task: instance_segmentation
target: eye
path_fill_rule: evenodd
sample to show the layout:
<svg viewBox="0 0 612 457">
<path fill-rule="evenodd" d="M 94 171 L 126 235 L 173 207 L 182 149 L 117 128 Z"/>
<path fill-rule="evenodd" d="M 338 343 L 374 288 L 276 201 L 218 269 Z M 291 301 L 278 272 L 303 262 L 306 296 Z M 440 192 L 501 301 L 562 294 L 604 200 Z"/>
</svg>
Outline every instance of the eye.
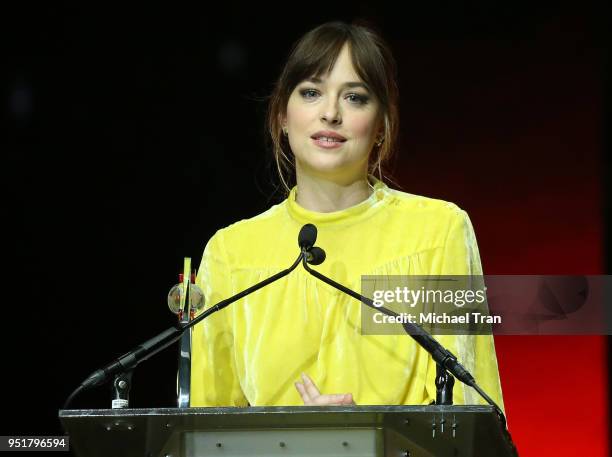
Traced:
<svg viewBox="0 0 612 457">
<path fill-rule="evenodd" d="M 317 90 L 310 88 L 304 88 L 306 89 L 301 89 L 299 92 L 302 97 L 306 99 L 312 99 L 319 95 L 319 93 Z"/>
<path fill-rule="evenodd" d="M 363 105 L 364 105 L 368 102 L 369 98 L 367 95 L 364 95 L 356 93 L 348 93 L 345 98 L 350 102 L 354 104 Z"/>
</svg>

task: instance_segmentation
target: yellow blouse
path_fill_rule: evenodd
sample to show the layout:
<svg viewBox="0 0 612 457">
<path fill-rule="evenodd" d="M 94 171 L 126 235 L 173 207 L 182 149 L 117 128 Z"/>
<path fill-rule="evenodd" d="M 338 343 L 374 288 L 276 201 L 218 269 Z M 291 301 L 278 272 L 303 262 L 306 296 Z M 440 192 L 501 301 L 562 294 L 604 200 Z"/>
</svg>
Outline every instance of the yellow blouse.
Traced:
<svg viewBox="0 0 612 457">
<path fill-rule="evenodd" d="M 392 405 L 427 404 L 435 399 L 435 365 L 428 353 L 407 335 L 360 335 L 361 303 L 309 275 L 300 265 L 288 276 L 236 302 L 197 325 L 193 331 L 191 406 L 283 406 L 304 404 L 294 385 L 302 372 L 308 373 L 322 393 L 352 393 L 357 404 Z M 457 275 L 482 274 L 478 248 L 469 216 L 455 204 L 393 190 L 378 180 L 370 197 L 357 205 L 338 212 L 320 213 L 307 210 L 297 204 L 295 187 L 286 200 L 254 218 L 240 221 L 218 231 L 207 243 L 197 278 L 198 285 L 203 289 L 208 307 L 290 266 L 299 254 L 297 239 L 300 228 L 306 223 L 314 223 L 318 229 L 317 245 L 326 250 L 327 260 L 315 269 L 354 290 L 361 291 L 361 275 Z M 480 386 L 503 408 L 502 396 L 493 338 L 489 336 L 436 336 L 475 377 Z M 454 390 L 454 404 L 484 404 L 475 391 L 456 380 Z"/>
</svg>

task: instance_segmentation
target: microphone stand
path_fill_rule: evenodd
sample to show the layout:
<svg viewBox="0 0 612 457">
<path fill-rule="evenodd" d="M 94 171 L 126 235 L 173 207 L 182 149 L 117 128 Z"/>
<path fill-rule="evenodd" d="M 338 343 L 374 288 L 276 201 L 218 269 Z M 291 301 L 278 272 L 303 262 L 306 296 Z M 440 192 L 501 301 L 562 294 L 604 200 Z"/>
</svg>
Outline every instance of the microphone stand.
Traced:
<svg viewBox="0 0 612 457">
<path fill-rule="evenodd" d="M 405 331 L 421 346 L 431 355 L 437 365 L 437 376 L 442 384 L 450 383 L 450 390 L 454 381 L 450 381 L 453 375 L 465 384 L 475 389 L 488 403 L 494 407 L 505 429 L 506 427 L 506 419 L 500 407 L 479 387 L 474 378 L 458 361 L 455 355 L 444 347 L 427 332 L 420 327 L 409 322 L 402 323 L 402 325 Z M 307 261 L 307 257 L 303 248 L 302 259 L 302 263 L 306 271 L 320 280 L 352 297 L 371 308 L 389 316 L 398 317 L 399 314 L 382 306 L 380 307 L 375 306 L 372 300 L 325 276 L 319 272 L 310 268 Z M 439 396 L 444 404 L 448 404 L 448 389 L 443 386 Z M 441 374 L 441 369 L 445 372 L 450 373 L 447 378 Z"/>
<path fill-rule="evenodd" d="M 184 332 L 214 313 L 245 296 L 291 273 L 301 262 L 307 272 L 324 282 L 372 308 L 389 316 L 398 317 L 397 313 L 384 307 L 376 307 L 372 300 L 340 284 L 309 267 L 308 262 L 318 265 L 325 260 L 325 254 L 322 249 L 314 246 L 317 234 L 316 226 L 307 223 L 300 231 L 298 241 L 301 251 L 298 257 L 290 267 L 210 307 L 196 318 L 186 323 L 180 323 L 173 327 L 148 340 L 104 367 L 95 371 L 72 392 L 63 405 L 64 410 L 80 392 L 106 382 L 112 376 L 116 376 L 117 388 L 128 387 L 132 371 L 136 366 L 179 340 Z M 420 327 L 409 322 L 402 323 L 405 331 L 432 356 L 437 365 L 436 382 L 440 404 L 452 404 L 452 374 L 465 384 L 475 389 L 488 403 L 494 407 L 507 433 L 506 420 L 501 408 L 478 386 L 474 378 L 457 360 L 456 356 L 446 349 L 427 332 Z M 121 392 L 116 388 L 116 398 L 120 402 L 126 398 L 128 391 Z M 121 376 L 124 372 L 128 376 Z"/>
<path fill-rule="evenodd" d="M 234 302 L 291 273 L 299 264 L 305 254 L 303 249 L 294 263 L 288 268 L 214 305 L 207 309 L 197 317 L 189 322 L 184 324 L 179 323 L 175 326 L 164 331 L 133 349 L 104 367 L 95 371 L 84 380 L 69 396 L 63 406 L 64 410 L 80 392 L 101 384 L 109 380 L 112 376 L 116 376 L 117 386 L 121 389 L 124 385 L 121 381 L 129 383 L 132 372 L 136 366 L 179 340 L 184 332 L 212 314 L 221 310 Z M 125 389 L 120 395 L 116 393 L 116 399 L 127 400 Z M 119 376 L 127 372 L 127 377 Z"/>
</svg>

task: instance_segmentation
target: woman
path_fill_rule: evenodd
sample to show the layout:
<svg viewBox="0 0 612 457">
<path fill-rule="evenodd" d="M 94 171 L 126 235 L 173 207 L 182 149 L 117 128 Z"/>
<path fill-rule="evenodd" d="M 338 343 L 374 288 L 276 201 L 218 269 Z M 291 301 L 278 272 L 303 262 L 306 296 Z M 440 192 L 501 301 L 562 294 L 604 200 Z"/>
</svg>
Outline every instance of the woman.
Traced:
<svg viewBox="0 0 612 457">
<path fill-rule="evenodd" d="M 297 233 L 306 222 L 318 226 L 317 245 L 326 250 L 327 260 L 316 269 L 350 288 L 360 290 L 361 275 L 458 275 L 481 274 L 479 255 L 471 223 L 466 213 L 453 204 L 393 190 L 383 183 L 382 165 L 392 152 L 398 129 L 398 98 L 393 57 L 380 37 L 366 27 L 328 22 L 307 33 L 293 49 L 270 100 L 268 123 L 280 179 L 290 193 L 286 200 L 252 219 L 243 220 L 217 232 L 206 245 L 198 278 L 210 306 L 290 266 L 298 253 Z M 362 335 L 360 331 L 360 303 L 297 268 L 292 274 L 238 301 L 194 328 L 191 406 L 246 406 L 372 404 L 427 404 L 435 399 L 435 362 L 408 335 Z M 438 340 L 456 355 L 488 394 L 501 405 L 502 399 L 492 336 L 438 336 Z M 455 404 L 482 403 L 476 393 L 457 382 L 454 388 Z"/>
</svg>

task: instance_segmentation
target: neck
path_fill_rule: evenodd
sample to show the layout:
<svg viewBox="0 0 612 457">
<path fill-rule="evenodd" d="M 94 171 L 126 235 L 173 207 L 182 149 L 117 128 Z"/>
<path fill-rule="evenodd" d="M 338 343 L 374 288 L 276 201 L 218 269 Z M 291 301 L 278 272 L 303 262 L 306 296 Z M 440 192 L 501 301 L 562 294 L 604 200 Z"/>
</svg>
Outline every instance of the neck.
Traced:
<svg viewBox="0 0 612 457">
<path fill-rule="evenodd" d="M 296 178 L 297 184 L 297 191 L 296 200 L 299 205 L 308 210 L 324 213 L 340 211 L 358 204 L 367 199 L 371 194 L 372 188 L 365 175 L 357 179 L 340 183 L 307 175 L 297 174 Z"/>
</svg>

